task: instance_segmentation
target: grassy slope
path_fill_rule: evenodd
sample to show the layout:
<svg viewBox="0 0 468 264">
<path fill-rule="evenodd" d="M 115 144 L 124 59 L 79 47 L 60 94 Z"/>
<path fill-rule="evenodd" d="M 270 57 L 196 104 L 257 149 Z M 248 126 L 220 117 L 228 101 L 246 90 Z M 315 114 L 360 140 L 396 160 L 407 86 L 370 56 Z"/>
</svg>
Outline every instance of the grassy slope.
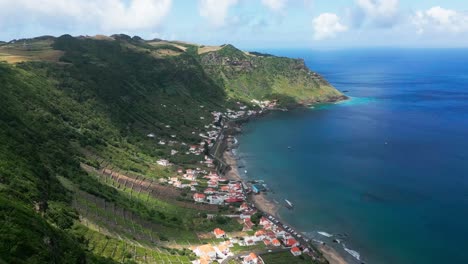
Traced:
<svg viewBox="0 0 468 264">
<path fill-rule="evenodd" d="M 342 95 L 325 80 L 321 77 L 307 68 L 302 60 L 279 57 L 257 53 L 253 53 L 247 54 L 237 49 L 231 45 L 227 45 L 219 50 L 205 53 L 201 55 L 201 60 L 204 67 L 208 73 L 213 76 L 218 83 L 225 88 L 229 96 L 233 98 L 249 101 L 252 99 L 280 99 L 281 103 L 285 104 L 322 102 L 342 99 Z"/>
<path fill-rule="evenodd" d="M 211 120 L 209 111 L 220 108 L 223 101 L 223 91 L 206 78 L 202 70 L 191 63 L 192 57 L 157 59 L 135 49 L 124 47 L 122 43 L 63 37 L 56 41 L 55 47 L 66 53 L 62 60 L 67 64 L 32 62 L 15 65 L 0 64 L 0 75 L 2 99 L 0 122 L 0 198 L 16 202 L 11 204 L 4 202 L 2 210 L 12 213 L 1 215 L 2 226 L 12 227 L 4 230 L 1 245 L 0 256 L 7 260 L 17 258 L 29 261 L 33 256 L 39 262 L 48 262 L 47 257 L 55 257 L 60 262 L 85 258 L 85 252 L 78 239 L 69 232 L 63 232 L 56 228 L 71 229 L 77 213 L 70 207 L 72 195 L 57 181 L 57 176 L 68 178 L 81 189 L 123 207 L 145 219 L 164 225 L 161 236 L 175 238 L 183 235 L 195 226 L 195 220 L 203 231 L 213 227 L 204 220 L 197 217 L 197 213 L 168 205 L 161 209 L 155 209 L 151 204 L 105 185 L 81 170 L 79 162 L 93 163 L 93 158 L 82 154 L 85 150 L 111 161 L 116 168 L 155 177 L 170 175 L 169 171 L 153 165 L 157 157 L 165 157 L 167 150 L 145 136 L 151 131 L 163 139 L 174 133 L 188 143 L 200 141 L 189 132 Z M 44 250 L 44 233 L 50 233 L 56 248 L 53 254 Z M 44 219 L 39 227 L 32 227 L 28 219 Z M 69 247 L 75 248 L 75 255 L 62 253 Z M 25 217 L 15 206 L 25 211 L 31 217 Z M 30 236 L 26 250 L 24 235 Z M 207 121 L 200 120 L 199 116 L 207 116 Z M 170 130 L 164 125 L 172 125 Z M 174 214 L 167 210 L 176 210 Z M 207 108 L 200 108 L 201 103 Z"/>
<path fill-rule="evenodd" d="M 63 36 L 51 42 L 45 37 L 29 42 L 32 47 L 40 47 L 47 53 L 64 54 L 59 64 L 54 60 L 43 60 L 40 51 L 26 52 L 18 45 L 7 48 L 29 60 L 13 65 L 0 62 L 0 77 L 2 101 L 0 108 L 0 203 L 0 260 L 17 263 L 42 263 L 46 262 L 65 263 L 88 261 L 97 263 L 113 262 L 100 256 L 99 250 L 90 250 L 82 231 L 75 231 L 79 212 L 94 211 L 93 221 L 103 227 L 129 231 L 128 221 L 120 220 L 118 228 L 110 224 L 109 208 L 99 207 L 104 201 L 134 215 L 136 225 L 150 221 L 161 227 L 156 230 L 158 239 L 173 239 L 196 240 L 194 231 L 210 231 L 215 225 L 235 230 L 239 227 L 223 218 L 218 222 L 204 219 L 197 211 L 185 208 L 142 194 L 137 194 L 86 172 L 81 169 L 80 162 L 97 167 L 103 160 L 116 170 L 152 178 L 173 175 L 170 170 L 153 165 L 156 159 L 168 156 L 170 149 L 182 149 L 181 145 L 161 146 L 156 140 L 145 137 L 149 133 L 155 133 L 159 139 L 170 140 L 172 134 L 176 134 L 178 142 L 197 143 L 201 140 L 196 136 L 211 119 L 211 112 L 231 105 L 222 82 L 218 79 L 213 80 L 194 46 L 185 44 L 186 52 L 177 47 L 178 56 L 160 56 L 159 49 L 175 50 L 167 46 L 151 45 L 138 39 L 119 36 L 103 40 Z M 272 91 L 288 94 L 275 78 L 268 94 L 257 85 L 263 74 L 261 70 L 244 77 L 259 96 L 266 96 Z M 264 63 L 266 72 L 290 65 L 282 60 L 267 61 L 262 58 L 256 64 Z M 193 166 L 200 157 L 177 156 L 171 157 L 175 163 Z M 235 92 L 227 89 L 232 97 L 250 99 L 242 90 Z M 220 49 L 222 56 L 237 56 L 228 53 L 233 50 Z M 232 83 L 240 83 L 235 73 Z M 272 82 L 268 74 L 264 82 Z M 72 208 L 72 201 L 80 206 Z"/>
</svg>

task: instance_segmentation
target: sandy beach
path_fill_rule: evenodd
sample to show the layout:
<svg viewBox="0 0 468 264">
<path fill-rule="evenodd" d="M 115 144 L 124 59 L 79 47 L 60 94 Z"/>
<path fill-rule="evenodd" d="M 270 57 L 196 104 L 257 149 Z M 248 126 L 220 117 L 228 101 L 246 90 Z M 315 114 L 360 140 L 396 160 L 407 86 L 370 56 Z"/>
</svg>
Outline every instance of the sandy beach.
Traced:
<svg viewBox="0 0 468 264">
<path fill-rule="evenodd" d="M 254 194 L 250 195 L 250 200 L 254 203 L 256 207 L 262 211 L 274 216 L 278 217 L 277 213 L 280 206 L 268 199 L 264 193 L 259 194 Z M 234 180 L 242 180 L 239 173 L 237 166 L 237 161 L 235 157 L 230 150 L 226 150 L 223 155 L 224 160 L 231 168 L 225 175 L 227 179 Z M 231 146 L 229 143 L 228 145 L 230 148 Z"/>
<path fill-rule="evenodd" d="M 322 252 L 324 256 L 330 263 L 331 264 L 347 264 L 349 263 L 345 261 L 336 250 L 326 245 L 323 245 L 319 247 L 320 251 Z"/>
<path fill-rule="evenodd" d="M 225 177 L 230 180 L 234 180 L 238 181 L 242 180 L 239 173 L 237 166 L 237 161 L 236 159 L 230 150 L 226 150 L 223 155 L 223 158 L 226 164 L 228 164 L 231 168 L 230 170 L 225 173 Z"/>
</svg>

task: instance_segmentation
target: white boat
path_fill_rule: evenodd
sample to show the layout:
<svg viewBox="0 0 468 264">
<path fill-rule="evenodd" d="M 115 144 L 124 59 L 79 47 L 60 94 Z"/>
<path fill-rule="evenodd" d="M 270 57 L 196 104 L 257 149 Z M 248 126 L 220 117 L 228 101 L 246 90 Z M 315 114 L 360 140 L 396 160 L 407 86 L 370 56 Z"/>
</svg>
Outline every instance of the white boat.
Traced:
<svg viewBox="0 0 468 264">
<path fill-rule="evenodd" d="M 294 207 L 293 202 L 292 204 L 289 200 L 285 199 L 286 205 L 287 203 L 286 207 L 289 207 L 287 208 L 292 209 Z"/>
</svg>

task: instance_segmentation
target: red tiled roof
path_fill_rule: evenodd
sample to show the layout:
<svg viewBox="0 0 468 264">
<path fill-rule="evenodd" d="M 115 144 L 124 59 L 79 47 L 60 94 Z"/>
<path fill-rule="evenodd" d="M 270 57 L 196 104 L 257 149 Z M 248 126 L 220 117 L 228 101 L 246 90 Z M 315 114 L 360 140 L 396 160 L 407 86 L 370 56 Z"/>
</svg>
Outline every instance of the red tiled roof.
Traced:
<svg viewBox="0 0 468 264">
<path fill-rule="evenodd" d="M 278 239 L 274 239 L 272 242 L 273 245 L 280 245 L 281 244 L 279 240 Z"/>
<path fill-rule="evenodd" d="M 291 250 L 291 252 L 301 252 L 301 250 L 297 247 L 293 247 Z"/>
<path fill-rule="evenodd" d="M 290 238 L 288 239 L 287 239 L 285 243 L 287 247 L 288 246 L 292 246 L 298 243 L 297 242 L 294 238 Z"/>
<path fill-rule="evenodd" d="M 204 198 L 207 197 L 203 194 L 199 193 L 195 193 L 193 196 L 194 200 L 196 198 Z"/>
<path fill-rule="evenodd" d="M 246 262 L 257 259 L 257 255 L 256 254 L 252 252 L 253 253 L 250 253 L 246 258 L 245 256 L 244 261 L 248 261 Z"/>
<path fill-rule="evenodd" d="M 217 228 L 215 229 L 214 230 L 214 234 L 218 236 L 225 235 L 225 231 L 221 230 L 223 229 Z"/>
</svg>

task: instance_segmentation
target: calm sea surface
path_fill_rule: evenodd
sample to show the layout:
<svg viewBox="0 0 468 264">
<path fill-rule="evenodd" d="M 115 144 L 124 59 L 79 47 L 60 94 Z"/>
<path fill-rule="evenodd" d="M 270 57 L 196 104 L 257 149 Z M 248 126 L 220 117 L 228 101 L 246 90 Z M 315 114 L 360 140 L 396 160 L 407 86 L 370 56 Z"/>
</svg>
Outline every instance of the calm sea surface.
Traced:
<svg viewBox="0 0 468 264">
<path fill-rule="evenodd" d="M 283 209 L 279 212 L 286 221 L 315 238 L 332 243 L 330 238 L 317 234 L 317 230 L 340 236 L 345 246 L 358 252 L 365 263 L 396 264 L 468 263 L 468 50 L 376 50 L 359 50 L 337 51 L 275 50 L 266 52 L 284 56 L 304 58 L 309 68 L 320 73 L 339 90 L 347 90 L 351 100 L 344 103 L 320 106 L 310 109 L 274 113 L 246 125 L 237 152 L 248 171 L 247 178 L 263 179 L 274 192 L 271 197 L 281 203 L 287 198 L 296 205 L 293 211 Z"/>
</svg>

